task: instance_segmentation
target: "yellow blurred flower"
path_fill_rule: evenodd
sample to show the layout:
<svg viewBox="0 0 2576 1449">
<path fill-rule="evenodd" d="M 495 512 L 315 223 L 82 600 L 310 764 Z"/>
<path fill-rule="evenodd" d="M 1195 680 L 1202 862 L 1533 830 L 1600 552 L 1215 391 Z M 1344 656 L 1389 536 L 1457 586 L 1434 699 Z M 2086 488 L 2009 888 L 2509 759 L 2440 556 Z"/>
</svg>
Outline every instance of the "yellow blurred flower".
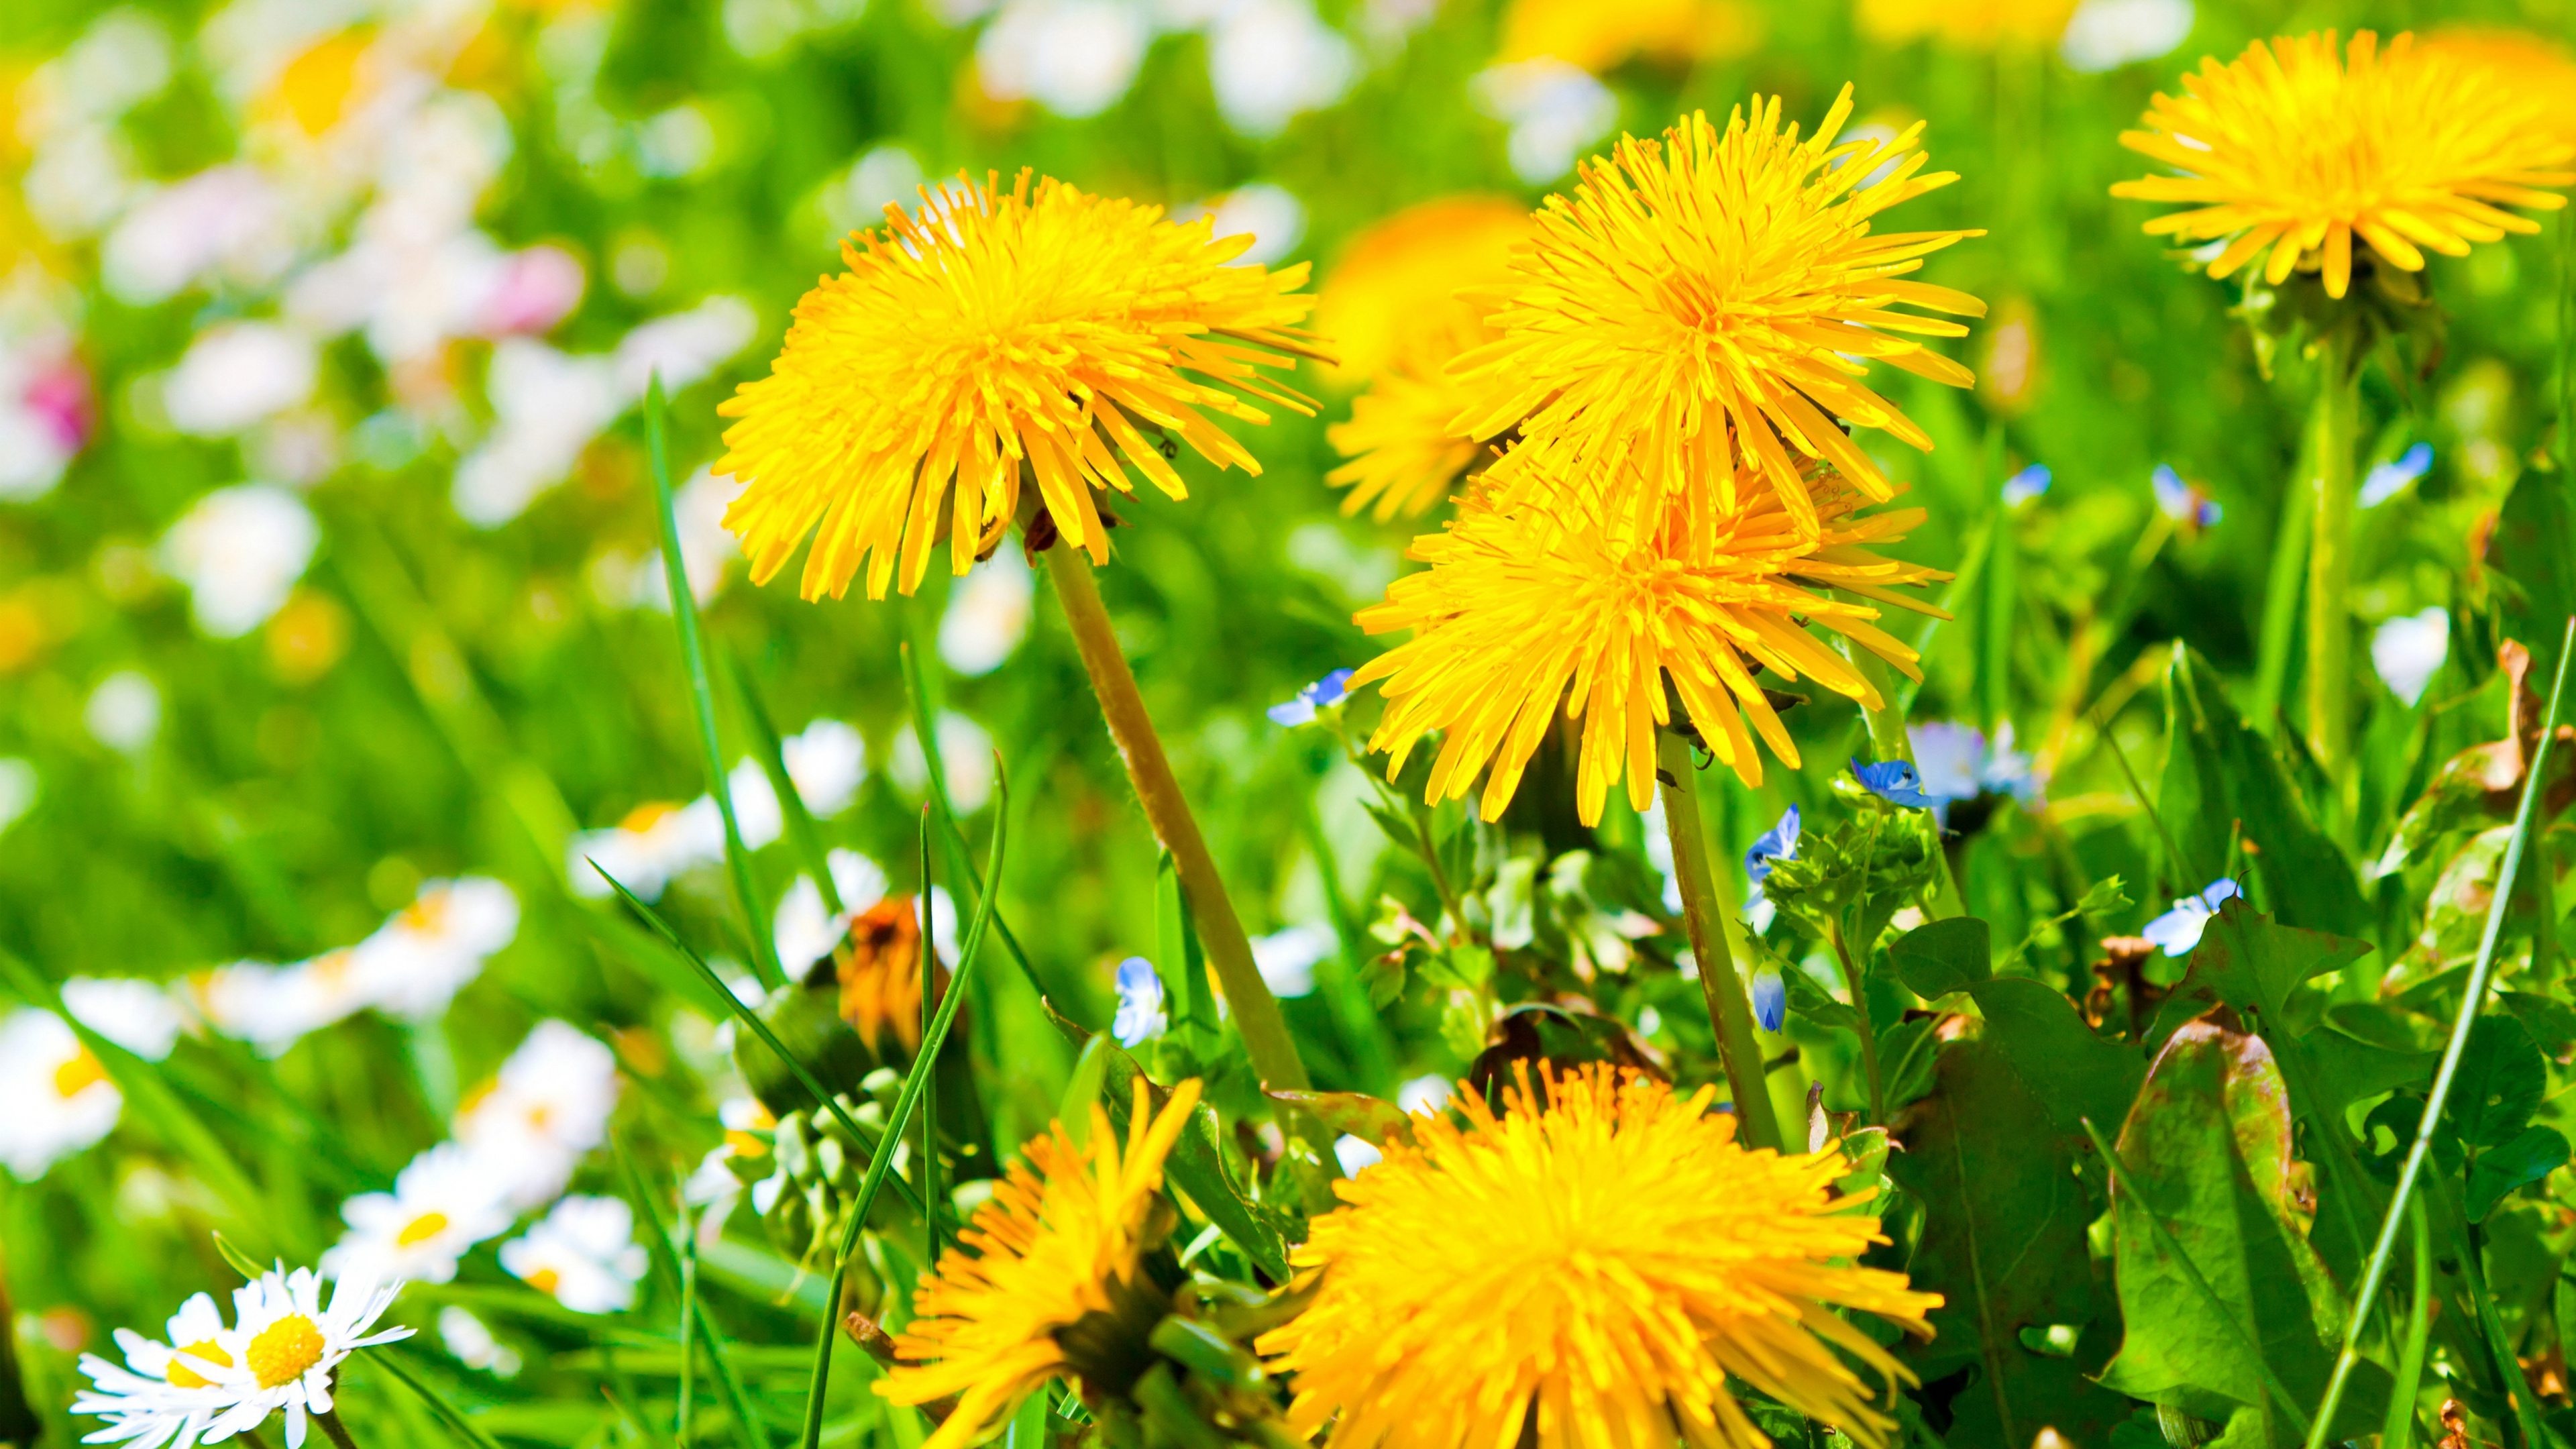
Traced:
<svg viewBox="0 0 2576 1449">
<path fill-rule="evenodd" d="M 1336 351 L 1338 380 L 1370 382 L 1369 390 L 1353 401 L 1351 419 L 1328 428 L 1328 438 L 1350 461 L 1327 476 L 1330 483 L 1351 488 L 1342 508 L 1350 514 L 1372 507 L 1378 519 L 1421 513 L 1440 501 L 1481 452 L 1477 440 L 1450 431 L 1450 421 L 1474 402 L 1474 393 L 1444 370 L 1455 357 L 1497 336 L 1483 319 L 1497 305 L 1490 291 L 1508 281 L 1511 254 L 1534 233 L 1528 208 L 1496 197 L 1453 197 L 1417 205 L 1378 224 L 1353 241 L 1320 292 L 1316 328 Z"/>
<path fill-rule="evenodd" d="M 1776 96 L 1735 112 L 1722 135 L 1701 113 L 1685 118 L 1657 142 L 1624 138 L 1610 158 L 1584 162 L 1573 197 L 1551 196 L 1538 216 L 1538 241 L 1516 263 L 1511 305 L 1492 319 L 1504 335 L 1452 365 L 1484 398 L 1452 425 L 1462 436 L 1495 437 L 1516 426 L 1531 443 L 1498 460 L 1486 475 L 1492 487 L 1519 488 L 1526 473 L 1559 478 L 1634 477 L 1645 485 L 1636 506 L 1702 479 L 1729 493 L 1743 463 L 1780 495 L 1800 533 L 1816 530 L 1797 456 L 1826 460 L 1870 498 L 1891 497 L 1891 484 L 1835 419 L 1929 449 L 1930 436 L 1863 381 L 1874 359 L 1953 387 L 1972 383 L 1967 369 L 1912 338 L 1965 336 L 1961 325 L 1894 310 L 1902 305 L 1976 317 L 1985 304 L 1961 291 L 1905 279 L 1927 256 L 1977 232 L 1880 233 L 1880 213 L 1957 179 L 1952 173 L 1921 174 L 1920 122 L 1891 139 L 1834 142 L 1853 105 L 1848 85 L 1811 138 L 1782 125 Z"/>
<path fill-rule="evenodd" d="M 1859 0 L 1855 16 L 1863 34 L 1882 43 L 1900 43 L 1930 36 L 1963 48 L 1994 49 L 2005 46 L 2046 47 L 2057 43 L 2076 7 L 2074 0 Z"/>
<path fill-rule="evenodd" d="M 1729 1376 L 1876 1449 L 1893 1428 L 1844 1354 L 1888 1380 L 1912 1377 L 1889 1353 L 1833 1309 L 1875 1314 L 1921 1335 L 1940 1296 L 1911 1290 L 1905 1276 L 1852 1262 L 1881 1237 L 1878 1220 L 1833 1191 L 1846 1166 L 1839 1150 L 1790 1157 L 1737 1145 L 1732 1116 L 1710 1110 L 1713 1087 L 1679 1099 L 1666 1084 L 1599 1064 L 1509 1087 L 1499 1116 L 1472 1090 L 1454 1098 L 1466 1122 L 1417 1115 L 1411 1145 L 1389 1142 L 1382 1161 L 1335 1188 L 1344 1205 L 1318 1219 L 1292 1261 L 1321 1279 L 1308 1309 L 1258 1342 L 1293 1382 L 1292 1429 L 1307 1433 L 1332 1420 L 1335 1449 L 1441 1449 L 1521 1443 L 1548 1449 L 1685 1441 L 1702 1449 L 1754 1449 L 1771 1443 L 1741 1409 Z"/>
<path fill-rule="evenodd" d="M 1311 335 L 1296 329 L 1313 300 L 1298 293 L 1306 267 L 1227 266 L 1252 239 L 1214 239 L 1208 220 L 1170 224 L 1159 208 L 1093 195 L 1024 171 L 1006 192 L 995 178 L 928 191 L 917 214 L 889 206 L 886 230 L 858 233 L 842 252 L 849 271 L 821 282 L 801 300 L 772 375 L 743 385 L 719 410 L 734 419 L 717 472 L 747 481 L 722 522 L 743 541 L 755 582 L 766 582 L 811 535 L 800 591 L 808 599 L 842 594 L 864 564 L 871 598 L 897 583 L 910 594 L 925 576 L 934 543 L 948 537 L 953 571 L 963 575 L 1014 518 L 1024 472 L 1032 476 L 1060 534 L 1105 564 L 1106 534 L 1090 496 L 1093 489 L 1132 491 L 1131 466 L 1175 499 L 1188 491 L 1167 457 L 1183 443 L 1218 466 L 1260 467 L 1208 414 L 1267 422 L 1239 393 L 1307 412 L 1308 402 L 1256 373 L 1313 353 Z"/>
<path fill-rule="evenodd" d="M 256 110 L 262 117 L 284 122 L 308 138 L 318 138 L 335 127 L 362 95 L 361 82 L 372 33 L 362 27 L 332 33 L 299 52 L 281 69 L 268 92 L 257 103 Z"/>
<path fill-rule="evenodd" d="M 2565 165 L 2576 153 L 2576 143 L 2551 131 L 2533 96 L 2496 84 L 2488 69 L 2400 34 L 2382 51 L 2373 32 L 2358 32 L 2342 53 L 2332 31 L 2254 43 L 2231 64 L 2209 58 L 2183 82 L 2184 96 L 2154 96 L 2142 131 L 2124 132 L 2121 143 L 2179 172 L 2116 184 L 2113 195 L 2189 206 L 2148 221 L 2145 231 L 2187 242 L 2228 240 L 2207 270 L 2221 278 L 2262 257 L 2265 280 L 2277 286 L 2303 265 L 2318 268 L 2330 297 L 2348 291 L 2356 235 L 2384 262 L 2409 272 L 2424 267 L 2423 249 L 2464 256 L 2473 242 L 2500 240 L 2508 232 L 2536 233 L 2538 224 L 2501 206 L 2557 209 L 2566 198 L 2538 188 L 2576 183 Z"/>
<path fill-rule="evenodd" d="M 915 1301 L 916 1318 L 894 1341 L 899 1363 L 878 1380 L 875 1392 L 898 1404 L 919 1405 L 954 1394 L 961 1401 L 924 1449 L 960 1449 L 1007 1418 L 1025 1398 L 1055 1376 L 1081 1374 L 1060 1341 L 1064 1331 L 1091 1314 L 1116 1315 L 1133 1300 L 1164 1291 L 1142 1275 L 1164 1162 L 1199 1099 L 1199 1082 L 1186 1081 L 1172 1089 L 1163 1111 L 1155 1113 L 1141 1076 L 1123 1148 L 1102 1108 L 1092 1106 L 1088 1147 L 1077 1147 L 1060 1124 L 1025 1146 L 1024 1154 L 933 1274 L 924 1274 Z M 1147 1328 L 1163 1314 L 1157 1307 L 1143 1321 Z"/>
<path fill-rule="evenodd" d="M 1541 740 L 1558 714 L 1582 721 L 1576 804 L 1585 824 L 1598 823 L 1609 788 L 1625 776 L 1629 801 L 1641 811 L 1652 805 L 1656 727 L 1669 722 L 1667 676 L 1708 748 L 1751 786 L 1763 776 L 1747 723 L 1793 769 L 1801 758 L 1752 671 L 1767 668 L 1781 684 L 1804 676 L 1875 709 L 1884 702 L 1860 673 L 1804 625 L 1840 634 L 1917 678 L 1915 652 L 1871 623 L 1880 610 L 1826 593 L 1833 588 L 1925 613 L 1938 612 L 1893 590 L 1946 575 L 1876 555 L 1870 546 L 1898 541 L 1925 516 L 1917 507 L 1857 518 L 1867 499 L 1831 473 L 1798 484 L 1818 531 L 1805 534 L 1774 490 L 1749 477 L 1731 491 L 1697 488 L 1669 495 L 1646 525 L 1613 489 L 1541 488 L 1514 502 L 1479 488 L 1447 531 L 1417 539 L 1408 555 L 1431 566 L 1399 580 L 1356 620 L 1372 635 L 1409 627 L 1416 635 L 1355 672 L 1350 688 L 1378 680 L 1389 702 L 1369 748 L 1389 752 L 1392 779 L 1425 731 L 1444 732 L 1426 792 L 1432 801 L 1465 797 L 1490 764 L 1480 808 L 1488 820 L 1500 816 Z"/>
<path fill-rule="evenodd" d="M 838 1014 L 880 1059 L 892 1054 L 884 1038 L 889 1029 L 906 1053 L 918 1047 L 921 1037 L 921 938 L 915 897 L 890 896 L 852 918 L 832 957 L 839 990 Z"/>
<path fill-rule="evenodd" d="M 1764 28 L 1758 11 L 1736 0 L 1622 0 L 1616 4 L 1595 0 L 1514 0 L 1504 18 L 1500 62 L 1510 63 L 1549 55 L 1599 75 L 1634 56 L 1685 62 L 1745 55 L 1757 48 Z"/>
<path fill-rule="evenodd" d="M 2444 54 L 2481 69 L 2504 86 L 2532 101 L 2537 123 L 2559 140 L 2576 143 L 2576 59 L 2564 45 L 2527 32 L 2504 27 L 2446 27 L 2426 34 L 2418 42 L 2426 50 Z"/>
</svg>

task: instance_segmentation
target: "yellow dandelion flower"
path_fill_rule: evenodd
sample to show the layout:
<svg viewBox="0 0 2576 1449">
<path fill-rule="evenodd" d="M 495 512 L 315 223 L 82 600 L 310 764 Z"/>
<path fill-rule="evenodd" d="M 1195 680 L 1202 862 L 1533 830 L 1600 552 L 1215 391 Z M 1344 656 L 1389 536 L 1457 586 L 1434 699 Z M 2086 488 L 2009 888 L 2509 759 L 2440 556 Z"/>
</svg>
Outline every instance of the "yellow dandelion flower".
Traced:
<svg viewBox="0 0 2576 1449">
<path fill-rule="evenodd" d="M 1831 475 L 1797 484 L 1817 527 L 1804 532 L 1775 492 L 1747 477 L 1726 502 L 1714 489 L 1674 494 L 1645 526 L 1607 490 L 1539 489 L 1516 501 L 1478 489 L 1445 532 L 1417 539 L 1409 555 L 1431 567 L 1395 581 L 1385 601 L 1355 616 L 1371 634 L 1411 627 L 1416 635 L 1355 672 L 1350 687 L 1378 680 L 1389 703 L 1369 747 L 1389 752 L 1392 779 L 1426 731 L 1445 732 L 1429 780 L 1429 799 L 1463 798 L 1490 764 L 1480 806 L 1487 819 L 1499 817 L 1557 714 L 1582 721 L 1576 803 L 1584 823 L 1598 823 L 1609 788 L 1625 776 L 1630 803 L 1642 811 L 1652 803 L 1656 727 L 1669 722 L 1667 677 L 1708 748 L 1751 786 L 1763 778 L 1750 728 L 1792 769 L 1801 758 L 1753 672 L 1767 668 L 1784 684 L 1804 676 L 1875 709 L 1885 703 L 1862 674 L 1803 625 L 1835 632 L 1918 678 L 1915 652 L 1874 625 L 1879 609 L 1824 592 L 1831 588 L 1927 613 L 1939 612 L 1894 591 L 1947 575 L 1876 555 L 1871 546 L 1898 541 L 1925 516 L 1919 507 L 1857 517 L 1868 500 Z"/>
<path fill-rule="evenodd" d="M 1939 1295 L 1912 1291 L 1903 1275 L 1851 1262 L 1880 1238 L 1878 1221 L 1832 1190 L 1846 1166 L 1837 1150 L 1792 1157 L 1738 1146 L 1732 1116 L 1710 1110 L 1713 1087 L 1677 1099 L 1666 1084 L 1596 1065 L 1509 1088 L 1499 1117 L 1472 1091 L 1457 1098 L 1466 1123 L 1417 1116 L 1413 1145 L 1390 1144 L 1378 1165 L 1335 1188 L 1344 1205 L 1318 1219 L 1292 1262 L 1321 1276 L 1312 1304 L 1257 1345 L 1293 1378 L 1292 1428 L 1309 1432 L 1332 1419 L 1335 1449 L 1440 1449 L 1532 1443 L 1543 1449 L 1672 1442 L 1676 1432 L 1698 1449 L 1769 1446 L 1736 1399 L 1728 1376 L 1875 1449 L 1892 1426 L 1845 1355 L 1890 1380 L 1911 1375 L 1833 1308 L 1878 1314 L 1922 1335 Z"/>
<path fill-rule="evenodd" d="M 2481 70 L 2531 103 L 2536 123 L 2557 139 L 2576 145 L 2576 58 L 2561 44 L 2528 32 L 2502 27 L 2448 27 L 2428 33 L 2419 42 L 2425 49 L 2446 54 Z"/>
<path fill-rule="evenodd" d="M 1759 46 L 1764 27 L 1760 11 L 1737 0 L 1627 0 L 1611 5 L 1595 0 L 1514 0 L 1504 16 L 1499 61 L 1508 63 L 1548 56 L 1600 75 L 1635 56 L 1682 63 L 1747 55 Z"/>
<path fill-rule="evenodd" d="M 1891 497 L 1891 484 L 1834 419 L 1884 431 L 1927 450 L 1930 436 L 1863 381 L 1874 359 L 1952 386 L 1974 381 L 1965 368 L 1913 338 L 1964 336 L 1961 325 L 1894 310 L 1901 305 L 1972 317 L 1985 305 L 1969 294 L 1904 278 L 1929 255 L 1979 232 L 1875 233 L 1880 213 L 1957 179 L 1953 173 L 1922 174 L 1921 122 L 1891 139 L 1834 143 L 1853 106 L 1848 85 L 1811 138 L 1781 124 L 1777 97 L 1735 111 L 1723 134 L 1696 112 L 1653 142 L 1624 137 L 1610 158 L 1586 161 L 1572 197 L 1551 196 L 1539 214 L 1536 243 L 1516 261 L 1512 304 L 1493 319 L 1504 335 L 1452 365 L 1486 400 L 1455 421 L 1461 436 L 1495 437 L 1516 426 L 1537 445 L 1496 462 L 1489 481 L 1509 487 L 1525 462 L 1559 454 L 1558 476 L 1621 475 L 1632 460 L 1645 483 L 1670 493 L 1696 477 L 1731 488 L 1739 460 L 1751 460 L 1811 533 L 1797 455 L 1826 460 L 1873 498 Z"/>
<path fill-rule="evenodd" d="M 921 1025 L 921 938 L 915 897 L 892 896 L 852 918 L 832 957 L 839 990 L 838 1014 L 880 1058 L 890 1053 L 885 1039 L 889 1031 L 906 1053 L 919 1046 Z"/>
<path fill-rule="evenodd" d="M 948 536 L 953 570 L 962 575 L 1014 517 L 1024 472 L 1032 476 L 1060 534 L 1104 564 L 1108 548 L 1091 490 L 1132 491 L 1131 466 L 1174 499 L 1187 494 L 1165 451 L 1183 442 L 1209 462 L 1258 474 L 1260 465 L 1210 417 L 1267 422 L 1239 393 L 1305 412 L 1309 403 L 1256 373 L 1312 352 L 1310 335 L 1296 328 L 1313 303 L 1298 293 L 1306 267 L 1229 266 L 1251 238 L 1213 238 L 1208 219 L 1170 224 L 1160 208 L 1089 194 L 1023 170 L 1012 189 L 958 182 L 925 198 L 915 215 L 889 206 L 885 230 L 858 233 L 842 252 L 848 270 L 805 294 L 770 376 L 745 384 L 719 410 L 734 419 L 717 470 L 747 482 L 723 521 L 744 543 L 755 581 L 766 582 L 811 534 L 801 590 L 808 599 L 841 594 L 864 564 L 870 597 L 918 587 L 939 536 Z"/>
<path fill-rule="evenodd" d="M 896 1403 L 916 1405 L 959 1394 L 959 1405 L 924 1449 L 958 1449 L 1008 1418 L 1023 1400 L 1052 1377 L 1079 1373 L 1059 1340 L 1094 1314 L 1116 1319 L 1139 1283 L 1165 1157 L 1186 1125 L 1200 1093 L 1195 1079 L 1176 1086 L 1160 1114 L 1152 1112 L 1145 1082 L 1138 1079 L 1129 1133 L 1122 1147 L 1101 1107 L 1093 1105 L 1088 1148 L 1077 1148 L 1060 1124 L 1025 1146 L 1024 1154 L 933 1274 L 924 1274 L 911 1325 L 894 1340 L 899 1363 L 876 1382 L 876 1391 Z"/>
<path fill-rule="evenodd" d="M 2183 96 L 2155 95 L 2141 130 L 2122 134 L 2121 143 L 2180 172 L 2115 184 L 2113 195 L 2190 206 L 2148 221 L 2145 231 L 2187 242 L 2227 240 L 2207 271 L 2222 278 L 2261 257 L 2266 280 L 2277 286 L 2303 265 L 2320 269 L 2327 294 L 2340 298 L 2348 291 L 2356 235 L 2384 262 L 2410 272 L 2424 267 L 2423 249 L 2464 256 L 2472 243 L 2538 231 L 2537 224 L 2501 206 L 2557 209 L 2566 199 L 2539 188 L 2576 182 L 2565 166 L 2576 147 L 2543 124 L 2531 96 L 2495 84 L 2488 70 L 2401 33 L 2383 52 L 2373 32 L 2358 32 L 2340 53 L 2334 31 L 2255 42 L 2232 63 L 2208 59 L 2183 81 Z"/>
<path fill-rule="evenodd" d="M 1862 34 L 1883 43 L 1901 43 L 1924 37 L 1937 38 L 1958 47 L 1990 50 L 2008 46 L 2032 48 L 2052 46 L 2060 39 L 2076 7 L 2075 0 L 1860 0 L 1855 17 Z"/>
<path fill-rule="evenodd" d="M 1449 361 L 1496 336 L 1483 317 L 1494 308 L 1491 290 L 1508 281 L 1511 255 L 1533 232 L 1528 208 L 1496 197 L 1452 197 L 1417 205 L 1371 228 L 1352 243 L 1322 287 L 1316 314 L 1316 329 L 1331 341 L 1339 359 L 1336 379 L 1369 382 L 1368 390 L 1353 401 L 1351 418 L 1327 428 L 1328 439 L 1349 461 L 1326 476 L 1330 484 L 1349 488 L 1343 512 L 1371 510 L 1380 521 L 1424 512 L 1441 501 L 1483 453 L 1478 440 L 1450 431 L 1450 422 L 1475 401 L 1475 393 L 1445 373 Z"/>
</svg>

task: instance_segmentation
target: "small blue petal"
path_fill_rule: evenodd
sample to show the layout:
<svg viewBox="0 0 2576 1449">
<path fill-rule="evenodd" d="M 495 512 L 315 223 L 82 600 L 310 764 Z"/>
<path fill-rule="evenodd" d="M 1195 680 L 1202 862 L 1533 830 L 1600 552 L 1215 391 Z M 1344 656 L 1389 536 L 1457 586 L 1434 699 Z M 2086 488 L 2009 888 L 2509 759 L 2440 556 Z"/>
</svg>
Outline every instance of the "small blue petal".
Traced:
<svg viewBox="0 0 2576 1449">
<path fill-rule="evenodd" d="M 2034 463 L 2017 472 L 2004 482 L 2001 489 L 2002 500 L 2007 507 L 2017 507 L 2047 493 L 2053 481 L 2052 471 L 2045 465 Z"/>
<path fill-rule="evenodd" d="M 1115 980 L 1118 1004 L 1111 1031 L 1122 1046 L 1133 1048 L 1163 1033 L 1168 1023 L 1164 1005 L 1165 989 L 1153 965 L 1143 957 L 1129 957 L 1118 965 Z"/>
<path fill-rule="evenodd" d="M 1908 808 L 1931 809 L 1936 802 L 1922 791 L 1919 774 L 1909 761 L 1896 760 L 1865 764 L 1853 757 L 1851 767 L 1856 779 L 1870 792 L 1894 804 Z"/>
<path fill-rule="evenodd" d="M 1348 683 L 1355 670 L 1346 667 L 1334 670 L 1302 689 L 1290 700 L 1268 708 L 1265 713 L 1273 722 L 1285 727 L 1296 727 L 1313 721 L 1322 709 L 1338 705 L 1348 698 Z"/>
<path fill-rule="evenodd" d="M 1784 979 L 1776 972 L 1767 968 L 1756 972 L 1751 989 L 1752 1004 L 1760 1027 L 1763 1031 L 1775 1033 L 1781 1030 L 1785 1022 L 1787 995 Z"/>
<path fill-rule="evenodd" d="M 1757 892 L 1770 873 L 1771 863 L 1778 859 L 1795 859 L 1800 833 L 1800 818 L 1798 808 L 1791 806 L 1774 826 L 1755 841 L 1744 857 L 1746 873 Z"/>
<path fill-rule="evenodd" d="M 2357 500 L 2360 507 L 2369 508 L 2384 502 L 2425 475 L 2433 464 L 2434 454 L 2429 444 L 2419 441 L 2394 460 L 2376 465 L 2369 472 L 2361 487 Z"/>
</svg>

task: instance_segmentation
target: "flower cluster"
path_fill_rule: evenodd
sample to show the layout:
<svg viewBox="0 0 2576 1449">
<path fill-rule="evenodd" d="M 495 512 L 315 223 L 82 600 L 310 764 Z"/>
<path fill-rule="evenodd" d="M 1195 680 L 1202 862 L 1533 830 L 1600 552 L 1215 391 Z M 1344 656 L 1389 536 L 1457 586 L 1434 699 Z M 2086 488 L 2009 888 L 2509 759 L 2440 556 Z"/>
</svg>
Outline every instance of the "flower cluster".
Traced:
<svg viewBox="0 0 2576 1449">
<path fill-rule="evenodd" d="M 288 966 L 240 961 L 189 977 L 183 987 L 189 1005 L 214 1031 L 248 1042 L 268 1056 L 281 1055 L 305 1036 L 369 1008 L 411 1021 L 429 1021 L 443 1014 L 455 994 L 479 975 L 485 962 L 515 939 L 519 922 L 518 898 L 506 885 L 485 877 L 425 882 L 414 901 L 361 942 Z"/>
<path fill-rule="evenodd" d="M 645 901 L 657 901 L 672 880 L 692 870 L 721 863 L 726 849 L 722 813 L 715 796 L 707 793 L 684 805 L 656 801 L 637 805 L 615 826 L 576 834 L 567 847 L 567 881 L 576 895 L 598 899 L 614 893 L 602 871 Z M 825 717 L 781 741 L 781 754 L 790 782 L 809 812 L 818 819 L 836 816 L 854 804 L 867 775 L 864 740 L 853 725 Z M 727 787 L 744 847 L 758 850 L 778 840 L 784 831 L 784 813 L 766 769 L 745 757 L 727 774 Z"/>
</svg>

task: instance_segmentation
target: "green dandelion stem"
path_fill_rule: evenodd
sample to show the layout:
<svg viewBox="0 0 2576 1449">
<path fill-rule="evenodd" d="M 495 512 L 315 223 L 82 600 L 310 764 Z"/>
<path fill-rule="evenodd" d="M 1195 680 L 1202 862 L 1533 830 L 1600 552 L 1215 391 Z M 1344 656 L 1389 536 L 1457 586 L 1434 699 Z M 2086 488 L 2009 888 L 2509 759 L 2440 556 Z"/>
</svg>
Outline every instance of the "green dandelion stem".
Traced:
<svg viewBox="0 0 2576 1449">
<path fill-rule="evenodd" d="M 1750 1147 L 1782 1150 L 1782 1131 L 1771 1103 L 1751 1005 L 1728 928 L 1733 916 L 1732 903 L 1722 900 L 1711 867 L 1690 745 L 1676 733 L 1658 730 L 1658 768 L 1676 875 L 1684 903 L 1685 923 L 1736 1111 Z"/>
<path fill-rule="evenodd" d="M 1251 1059 L 1268 1089 L 1306 1091 L 1311 1084 L 1280 1007 L 1254 962 L 1248 938 L 1162 746 L 1098 592 L 1091 563 L 1075 549 L 1060 544 L 1045 551 L 1050 577 L 1114 740 L 1155 835 L 1173 857 L 1208 958 L 1217 973 Z"/>
<path fill-rule="evenodd" d="M 2340 789 L 2350 766 L 2351 626 L 2350 597 L 2356 488 L 2353 459 L 2358 425 L 2360 359 L 2349 355 L 2348 344 L 2329 337 L 2318 344 L 2317 391 L 2308 423 L 2309 487 L 2313 512 L 2308 563 L 2306 693 L 2309 742 L 2327 776 Z"/>
</svg>

